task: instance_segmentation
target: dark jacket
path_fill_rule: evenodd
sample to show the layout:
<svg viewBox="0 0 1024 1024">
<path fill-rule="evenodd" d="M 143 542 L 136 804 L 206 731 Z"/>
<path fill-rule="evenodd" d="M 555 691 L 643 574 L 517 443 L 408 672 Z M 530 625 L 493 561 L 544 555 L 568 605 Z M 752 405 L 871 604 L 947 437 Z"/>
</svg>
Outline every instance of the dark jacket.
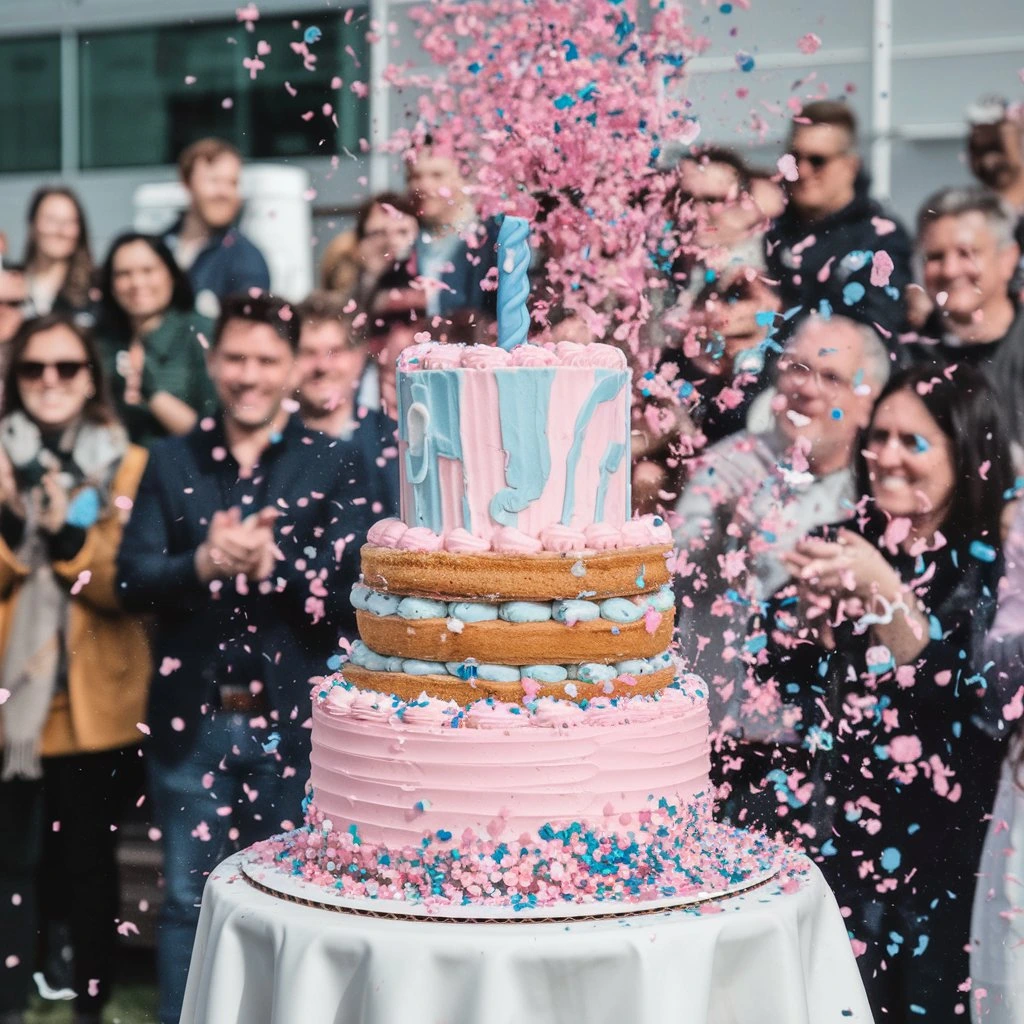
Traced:
<svg viewBox="0 0 1024 1024">
<path fill-rule="evenodd" d="M 185 437 L 168 439 L 154 446 L 117 559 L 119 592 L 126 610 L 155 614 L 154 672 L 148 717 L 155 756 L 172 761 L 188 756 L 191 739 L 206 705 L 215 706 L 218 684 L 262 681 L 281 740 L 279 750 L 286 762 L 299 765 L 309 750 L 309 733 L 301 728 L 309 716 L 308 679 L 328 671 L 328 659 L 338 652 L 338 635 L 356 636 L 348 589 L 359 576 L 359 549 L 373 520 L 392 512 L 382 495 L 377 468 L 367 464 L 360 447 L 308 433 L 294 417 L 266 451 L 252 477 L 240 479 L 219 419 L 211 431 L 198 427 Z M 205 541 L 212 513 L 238 505 L 246 515 L 271 504 L 280 510 L 274 533 L 283 559 L 277 562 L 270 592 L 225 581 L 219 589 L 200 583 L 194 566 L 195 550 Z"/>
<path fill-rule="evenodd" d="M 194 409 L 201 418 L 212 414 L 216 408 L 215 392 L 207 373 L 204 344 L 200 337 L 212 339 L 213 322 L 197 313 L 169 309 L 158 326 L 144 340 L 145 358 L 141 391 L 143 402 L 137 406 L 125 403 L 125 379 L 122 362 L 127 356 L 132 339 L 97 329 L 97 341 L 114 402 L 133 442 L 148 448 L 156 441 L 167 436 L 167 431 L 148 408 L 148 400 L 158 391 L 167 392 Z"/>
<path fill-rule="evenodd" d="M 1024 446 L 1024 307 L 1018 307 L 1014 318 L 1004 337 L 990 342 L 962 345 L 953 345 L 944 333 L 941 319 L 935 315 L 931 316 L 921 332 L 919 340 L 900 344 L 898 352 L 899 360 L 906 365 L 930 364 L 935 366 L 937 372 L 953 364 L 974 366 L 985 375 L 999 399 L 1000 410 L 1005 420 L 1010 439 Z"/>
<path fill-rule="evenodd" d="M 802 314 L 820 310 L 824 301 L 833 313 L 878 326 L 888 335 L 896 335 L 905 321 L 904 290 L 911 280 L 911 239 L 902 225 L 868 194 L 869 180 L 863 172 L 856 182 L 854 199 L 844 208 L 813 223 L 800 218 L 791 203 L 764 237 L 768 279 L 778 282 L 784 310 L 802 306 Z M 887 286 L 870 283 L 873 253 L 885 250 L 894 264 Z"/>
<path fill-rule="evenodd" d="M 201 250 L 187 271 L 194 292 L 197 297 L 204 291 L 211 292 L 220 300 L 233 293 L 255 288 L 267 291 L 270 287 L 270 276 L 267 264 L 260 250 L 235 225 L 213 234 L 205 248 Z M 176 254 L 178 239 L 184 219 L 184 213 L 165 235 L 164 242 Z"/>
<path fill-rule="evenodd" d="M 756 673 L 762 682 L 775 678 L 782 693 L 802 706 L 804 746 L 813 751 L 810 774 L 815 783 L 812 816 L 825 847 L 826 876 L 841 897 L 859 893 L 868 900 L 881 879 L 899 879 L 901 883 L 887 899 L 895 905 L 916 905 L 923 911 L 938 891 L 954 891 L 969 905 L 975 872 L 998 780 L 1007 731 L 1001 719 L 1001 705 L 990 696 L 982 650 L 984 636 L 993 619 L 1002 559 L 986 560 L 973 554 L 969 542 L 951 543 L 916 559 L 900 550 L 895 555 L 883 545 L 886 517 L 875 511 L 841 525 L 874 544 L 905 582 L 922 581 L 916 590 L 930 613 L 930 640 L 909 668 L 893 671 L 868 656 L 876 643 L 869 630 L 858 634 L 849 619 L 835 629 L 835 649 L 830 652 L 810 641 L 797 642 L 784 613 L 795 611 L 796 599 L 787 587 L 771 600 L 766 618 L 767 648 Z M 958 800 L 942 794 L 935 773 L 939 764 L 949 772 L 948 789 L 960 788 Z M 919 742 L 920 750 L 908 763 L 900 760 L 907 736 Z M 902 885 L 902 879 L 917 868 L 914 885 Z M 873 871 L 861 878 L 860 867 L 870 861 Z M 899 868 L 892 867 L 895 857 L 886 850 L 899 851 Z"/>
<path fill-rule="evenodd" d="M 495 218 L 489 218 L 472 228 L 471 244 L 462 238 L 451 260 L 451 266 L 442 273 L 441 282 L 443 286 L 438 297 L 440 315 L 447 317 L 458 311 L 469 310 L 481 312 L 492 317 L 496 316 L 497 306 L 497 295 L 495 287 L 485 291 L 481 285 L 492 269 L 497 267 L 497 245 L 499 226 Z M 418 238 L 415 249 L 416 263 L 421 266 L 423 260 L 423 242 Z"/>
</svg>

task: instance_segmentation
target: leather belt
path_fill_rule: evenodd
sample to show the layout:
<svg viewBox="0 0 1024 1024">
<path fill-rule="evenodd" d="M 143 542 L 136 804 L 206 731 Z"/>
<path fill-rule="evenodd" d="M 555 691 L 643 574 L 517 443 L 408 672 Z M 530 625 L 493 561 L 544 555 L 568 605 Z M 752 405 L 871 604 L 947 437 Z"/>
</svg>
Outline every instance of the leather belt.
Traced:
<svg viewBox="0 0 1024 1024">
<path fill-rule="evenodd" d="M 265 714 L 269 705 L 263 692 L 253 693 L 246 687 L 223 685 L 219 687 L 219 705 L 221 710 L 226 712 L 253 715 Z"/>
</svg>

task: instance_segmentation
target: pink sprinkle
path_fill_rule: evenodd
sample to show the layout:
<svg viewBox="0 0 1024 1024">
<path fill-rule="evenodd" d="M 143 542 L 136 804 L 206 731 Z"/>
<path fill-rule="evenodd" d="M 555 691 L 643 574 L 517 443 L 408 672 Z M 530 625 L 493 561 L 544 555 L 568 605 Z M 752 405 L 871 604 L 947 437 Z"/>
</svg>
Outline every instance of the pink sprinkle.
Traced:
<svg viewBox="0 0 1024 1024">
<path fill-rule="evenodd" d="M 80 593 L 83 588 L 90 582 L 92 574 L 91 571 L 86 569 L 81 571 L 70 589 L 70 594 L 74 596 Z"/>
<path fill-rule="evenodd" d="M 114 498 L 114 506 L 123 511 L 130 511 L 133 507 L 133 503 L 132 499 L 125 495 L 119 495 Z"/>
<path fill-rule="evenodd" d="M 806 55 L 812 55 L 821 47 L 822 41 L 819 36 L 812 32 L 808 32 L 798 39 L 797 45 L 800 52 Z"/>
<path fill-rule="evenodd" d="M 151 728 L 145 723 L 139 722 L 136 723 L 136 727 L 142 734 L 147 736 L 151 735 Z"/>
<path fill-rule="evenodd" d="M 655 634 L 662 620 L 662 614 L 649 605 L 644 612 L 644 620 L 646 631 L 651 635 Z"/>
<path fill-rule="evenodd" d="M 878 250 L 873 253 L 870 280 L 870 285 L 878 287 L 884 287 L 888 285 L 894 266 L 893 260 L 885 250 Z"/>
<path fill-rule="evenodd" d="M 777 167 L 784 180 L 791 182 L 797 181 L 799 177 L 798 170 L 795 159 L 792 154 L 787 153 L 780 157 L 777 162 Z"/>
</svg>

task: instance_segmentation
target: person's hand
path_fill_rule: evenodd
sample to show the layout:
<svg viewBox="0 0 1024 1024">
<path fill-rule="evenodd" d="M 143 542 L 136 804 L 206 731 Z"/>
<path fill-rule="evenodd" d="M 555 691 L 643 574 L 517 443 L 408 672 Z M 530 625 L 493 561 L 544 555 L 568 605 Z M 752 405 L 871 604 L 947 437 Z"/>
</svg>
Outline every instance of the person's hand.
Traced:
<svg viewBox="0 0 1024 1024">
<path fill-rule="evenodd" d="M 278 516 L 278 511 L 272 507 L 266 507 L 246 518 L 242 528 L 249 528 L 253 537 L 260 545 L 260 555 L 254 572 L 250 574 L 250 578 L 259 581 L 266 579 L 272 574 L 279 556 L 273 532 L 273 525 Z"/>
<path fill-rule="evenodd" d="M 138 405 L 143 403 L 143 376 L 145 365 L 145 350 L 143 344 L 136 339 L 131 344 L 124 357 L 120 360 L 122 373 L 125 381 L 124 400 L 127 405 Z"/>
<path fill-rule="evenodd" d="M 240 576 L 255 580 L 265 579 L 272 572 L 276 556 L 272 525 L 278 513 L 270 507 L 250 516 L 243 523 L 239 508 L 235 507 L 214 513 L 211 519 L 206 540 L 196 551 L 196 570 L 203 583 L 215 579 L 229 579 Z"/>
<path fill-rule="evenodd" d="M 66 523 L 70 500 L 68 493 L 61 484 L 57 473 L 51 470 L 44 475 L 39 486 L 33 493 L 38 509 L 38 521 L 43 530 L 51 534 L 57 534 Z"/>
<path fill-rule="evenodd" d="M 25 516 L 24 504 L 18 490 L 12 465 L 6 451 L 0 446 L 0 504 L 5 506 L 21 518 Z"/>
<path fill-rule="evenodd" d="M 839 529 L 836 541 L 808 537 L 798 542 L 793 550 L 782 555 L 782 561 L 797 580 L 814 592 L 833 601 L 841 597 L 856 597 L 866 603 L 879 594 L 890 600 L 897 598 L 903 585 L 898 575 L 877 549 L 862 537 L 845 529 Z"/>
</svg>

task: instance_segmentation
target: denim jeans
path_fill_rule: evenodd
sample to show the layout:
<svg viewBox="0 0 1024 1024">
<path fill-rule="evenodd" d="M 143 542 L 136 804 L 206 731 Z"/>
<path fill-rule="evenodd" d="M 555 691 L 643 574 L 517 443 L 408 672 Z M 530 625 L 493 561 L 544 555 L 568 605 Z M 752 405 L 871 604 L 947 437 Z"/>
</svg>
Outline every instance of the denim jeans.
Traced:
<svg viewBox="0 0 1024 1024">
<path fill-rule="evenodd" d="M 158 921 L 157 956 L 159 987 L 159 1017 L 161 1024 L 178 1024 L 204 885 L 210 872 L 227 854 L 302 823 L 301 803 L 309 762 L 286 767 L 273 752 L 264 752 L 270 729 L 252 727 L 247 715 L 215 711 L 203 719 L 190 754 L 178 763 L 167 763 L 149 755 L 149 784 L 156 825 L 162 833 L 165 891 Z"/>
</svg>

